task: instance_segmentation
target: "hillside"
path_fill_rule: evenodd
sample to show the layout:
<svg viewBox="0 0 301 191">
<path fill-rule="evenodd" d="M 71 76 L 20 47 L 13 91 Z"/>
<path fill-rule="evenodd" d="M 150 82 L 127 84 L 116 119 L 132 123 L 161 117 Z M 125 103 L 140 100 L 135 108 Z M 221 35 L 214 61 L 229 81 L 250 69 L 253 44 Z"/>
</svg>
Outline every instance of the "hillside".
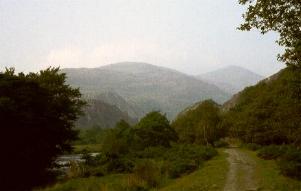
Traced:
<svg viewBox="0 0 301 191">
<path fill-rule="evenodd" d="M 133 118 L 137 119 L 143 116 L 143 113 L 141 109 L 132 105 L 125 100 L 125 99 L 115 92 L 107 92 L 94 96 L 94 99 L 102 101 L 108 104 L 116 106 L 119 109 L 123 112 L 128 114 L 131 118 Z"/>
<path fill-rule="evenodd" d="M 239 103 L 242 98 L 242 94 L 247 94 L 245 93 L 249 90 L 244 90 L 235 94 L 227 101 L 222 105 L 222 107 L 224 110 L 228 110 L 234 107 Z M 255 83 L 254 87 L 258 86 L 259 83 L 264 84 L 270 84 L 276 80 L 281 76 L 281 74 L 287 70 L 284 69 L 260 81 L 256 84 Z"/>
<path fill-rule="evenodd" d="M 226 92 L 233 95 L 234 94 L 242 90 L 246 87 L 249 86 L 254 85 L 258 82 L 264 78 L 264 77 L 259 75 L 244 68 L 236 66 L 231 66 L 224 68 L 220 69 L 207 73 L 199 75 L 196 77 L 199 79 L 206 81 L 215 85 Z"/>
<path fill-rule="evenodd" d="M 76 126 L 82 128 L 90 128 L 94 126 L 98 126 L 104 128 L 110 128 L 114 127 L 116 123 L 122 119 L 126 121 L 131 124 L 137 123 L 136 119 L 131 118 L 126 112 L 122 112 L 117 106 L 114 106 L 99 100 L 88 100 L 88 104 L 84 109 L 84 113 L 85 113 L 77 122 Z"/>
<path fill-rule="evenodd" d="M 301 82 L 300 70 L 288 67 L 287 67 L 276 74 L 260 82 L 254 86 L 249 87 L 245 89 L 224 104 L 224 109 L 228 110 L 227 115 L 227 120 L 229 123 L 230 134 L 240 133 L 240 138 L 245 142 L 250 142 L 263 145 L 270 144 L 282 144 L 286 143 L 291 144 L 296 144 L 300 142 L 299 135 L 301 127 L 301 122 L 300 113 L 301 109 L 300 94 L 300 86 Z"/>
<path fill-rule="evenodd" d="M 193 103 L 210 98 L 219 103 L 222 103 L 227 100 L 230 96 L 229 94 L 224 92 L 214 85 L 207 83 L 185 74 L 173 70 L 144 63 L 135 63 L 128 62 L 122 63 L 114 64 L 97 68 L 63 69 L 62 71 L 67 73 L 68 83 L 75 87 L 80 87 L 80 89 L 84 94 L 92 97 L 107 92 L 115 92 L 125 99 L 129 104 L 136 108 L 141 108 L 141 113 L 145 113 L 154 110 L 159 110 L 167 114 L 170 119 L 174 118 L 177 113 Z"/>
</svg>

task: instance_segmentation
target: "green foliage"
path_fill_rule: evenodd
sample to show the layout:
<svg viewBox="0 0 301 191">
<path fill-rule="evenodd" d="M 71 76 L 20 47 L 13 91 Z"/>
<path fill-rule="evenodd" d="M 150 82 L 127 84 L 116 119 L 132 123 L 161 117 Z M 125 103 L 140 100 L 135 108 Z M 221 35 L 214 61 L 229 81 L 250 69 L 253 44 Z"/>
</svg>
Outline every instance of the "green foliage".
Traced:
<svg viewBox="0 0 301 191">
<path fill-rule="evenodd" d="M 141 179 L 146 182 L 147 186 L 150 188 L 157 187 L 160 183 L 162 179 L 162 174 L 161 170 L 159 166 L 155 161 L 149 159 L 146 159 L 139 161 L 136 165 L 133 172 L 134 176 L 138 177 Z"/>
<path fill-rule="evenodd" d="M 136 144 L 141 148 L 143 148 L 151 146 L 158 146 L 169 147 L 171 143 L 177 141 L 177 136 L 176 132 L 172 129 L 166 116 L 158 112 L 151 112 L 141 119 L 135 128 L 135 138 L 137 142 Z"/>
<path fill-rule="evenodd" d="M 224 140 L 220 139 L 220 140 L 214 142 L 213 146 L 217 148 L 226 147 L 230 145 Z"/>
<path fill-rule="evenodd" d="M 277 144 L 290 144 L 301 145 L 301 119 L 300 115 L 301 107 L 301 96 L 300 92 L 301 86 L 301 74 L 300 70 L 288 67 L 276 75 L 265 81 L 263 81 L 255 86 L 247 88 L 242 92 L 240 94 L 236 104 L 226 115 L 226 120 L 228 123 L 230 135 L 240 138 L 246 143 L 254 143 L 262 145 Z"/>
<path fill-rule="evenodd" d="M 77 138 L 77 132 L 73 129 L 74 123 L 78 118 L 81 113 L 81 109 L 85 102 L 80 99 L 81 95 L 78 89 L 72 88 L 65 83 L 66 75 L 59 73 L 59 68 L 49 68 L 38 73 L 30 73 L 26 75 L 22 73 L 16 75 L 12 69 L 0 74 L 0 110 L 1 132 L 2 132 L 0 140 L 2 145 L 6 145 L 2 150 L 3 154 L 10 157 L 4 157 L 1 163 L 11 167 L 2 169 L 2 174 L 6 175 L 1 178 L 1 185 L 4 190 L 28 190 L 35 186 L 46 183 L 49 179 L 49 169 L 52 165 L 56 156 L 71 149 L 70 143 Z M 18 184 L 14 184 L 17 180 Z"/>
<path fill-rule="evenodd" d="M 137 151 L 134 153 L 137 158 L 156 158 L 160 157 L 165 153 L 166 153 L 169 148 L 164 147 L 160 146 L 156 146 L 158 147 L 147 147 L 143 150 L 141 151 Z"/>
<path fill-rule="evenodd" d="M 214 144 L 213 143 L 218 140 L 225 135 L 225 130 L 222 124 L 222 119 L 219 107 L 216 103 L 211 100 L 206 100 L 201 103 L 194 108 L 190 109 L 184 113 L 180 114 L 172 124 L 172 126 L 178 134 L 180 142 L 185 143 L 210 144 Z"/>
<path fill-rule="evenodd" d="M 173 178 L 181 176 L 182 174 L 189 173 L 197 169 L 202 163 L 202 162 L 210 159 L 216 155 L 217 155 L 217 151 L 214 149 L 210 147 L 206 147 L 197 145 L 192 145 L 187 144 L 183 145 L 175 145 L 165 153 L 164 157 L 167 162 L 168 160 L 168 171 L 169 175 Z"/>
<path fill-rule="evenodd" d="M 79 134 L 79 139 L 76 141 L 75 142 L 76 145 L 80 145 L 97 144 L 102 144 L 108 130 L 97 126 L 93 126 L 92 128 L 82 129 L 80 129 Z"/>
<path fill-rule="evenodd" d="M 253 143 L 245 143 L 247 144 L 243 144 L 242 147 L 244 147 L 250 150 L 255 151 L 261 148 L 263 146 Z"/>
<path fill-rule="evenodd" d="M 294 178 L 301 179 L 301 150 L 293 147 L 288 147 L 285 151 L 283 155 L 281 156 L 279 161 L 278 164 L 280 168 L 281 173 L 287 176 Z"/>
<path fill-rule="evenodd" d="M 258 155 L 259 157 L 267 160 L 276 159 L 278 158 L 285 153 L 286 147 L 284 146 L 270 145 L 268 146 L 263 147 L 258 151 Z"/>
<path fill-rule="evenodd" d="M 125 157 L 120 157 L 118 158 L 109 160 L 107 164 L 106 165 L 107 172 L 112 173 L 127 173 L 132 172 L 133 169 L 135 165 L 135 163 L 132 159 Z"/>
<path fill-rule="evenodd" d="M 283 175 L 294 178 L 299 179 L 301 179 L 301 150 L 293 146 L 287 145 L 278 146 L 274 145 L 268 145 L 270 146 L 266 146 L 259 150 L 257 155 L 262 158 L 267 160 L 276 159 L 277 159 L 280 171 Z"/>
<path fill-rule="evenodd" d="M 244 15 L 245 23 L 241 25 L 240 30 L 251 30 L 252 28 L 256 28 L 260 30 L 264 34 L 270 31 L 274 31 L 279 33 L 279 40 L 277 41 L 280 46 L 284 46 L 286 49 L 284 54 L 279 58 L 283 61 L 288 65 L 294 65 L 300 68 L 301 64 L 301 21 L 300 23 L 301 15 L 301 2 L 298 0 L 240 0 L 240 3 L 244 5 L 248 5 L 248 10 Z"/>
</svg>

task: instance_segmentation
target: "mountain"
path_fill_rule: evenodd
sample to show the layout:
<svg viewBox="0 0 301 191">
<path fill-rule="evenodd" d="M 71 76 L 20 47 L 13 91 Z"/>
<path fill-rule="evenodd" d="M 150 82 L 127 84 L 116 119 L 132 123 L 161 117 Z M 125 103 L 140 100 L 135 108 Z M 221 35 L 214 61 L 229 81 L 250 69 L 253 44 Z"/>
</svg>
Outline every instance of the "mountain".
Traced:
<svg viewBox="0 0 301 191">
<path fill-rule="evenodd" d="M 102 93 L 94 97 L 94 99 L 103 101 L 104 102 L 115 106 L 123 112 L 127 113 L 131 118 L 133 118 L 137 119 L 143 116 L 143 113 L 141 109 L 136 106 L 136 107 L 127 102 L 125 99 L 115 92 L 104 92 L 106 93 Z"/>
<path fill-rule="evenodd" d="M 122 112 L 117 106 L 111 105 L 99 100 L 98 100 L 91 99 L 87 101 L 87 105 L 84 109 L 84 114 L 86 115 L 81 116 L 77 122 L 76 126 L 82 128 L 89 128 L 95 126 L 99 126 L 105 128 L 110 128 L 114 127 L 117 122 L 123 119 L 124 120 L 131 124 L 133 124 L 137 122 L 137 120 L 130 117 L 126 112 Z"/>
<path fill-rule="evenodd" d="M 206 81 L 215 85 L 226 92 L 233 95 L 234 94 L 242 90 L 246 87 L 249 86 L 254 85 L 258 82 L 264 78 L 264 77 L 259 75 L 244 68 L 236 66 L 228 66 L 228 67 L 220 69 L 207 73 L 199 75 L 196 77 L 199 79 Z"/>
<path fill-rule="evenodd" d="M 124 62 L 126 63 L 118 63 L 96 68 L 63 69 L 62 72 L 67 73 L 67 82 L 75 87 L 80 87 L 80 90 L 86 95 L 91 97 L 107 92 L 115 92 L 125 99 L 127 103 L 136 108 L 141 108 L 140 112 L 144 114 L 153 110 L 158 110 L 166 113 L 171 120 L 177 113 L 193 103 L 210 98 L 219 103 L 223 103 L 231 96 L 214 85 L 204 82 L 193 77 L 168 68 L 160 67 L 144 63 Z"/>
</svg>

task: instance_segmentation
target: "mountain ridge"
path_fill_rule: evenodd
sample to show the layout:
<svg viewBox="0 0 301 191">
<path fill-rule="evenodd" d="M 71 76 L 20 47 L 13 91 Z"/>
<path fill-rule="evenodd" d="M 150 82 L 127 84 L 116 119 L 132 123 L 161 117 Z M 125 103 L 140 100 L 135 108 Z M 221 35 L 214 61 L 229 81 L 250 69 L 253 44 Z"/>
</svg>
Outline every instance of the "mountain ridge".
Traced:
<svg viewBox="0 0 301 191">
<path fill-rule="evenodd" d="M 67 73 L 67 82 L 75 87 L 79 87 L 83 94 L 93 96 L 110 91 L 115 92 L 125 99 L 129 103 L 135 107 L 141 108 L 143 114 L 155 110 L 165 113 L 171 119 L 176 116 L 177 113 L 191 104 L 206 99 L 212 99 L 221 104 L 229 98 L 230 98 L 230 94 L 224 92 L 216 86 L 175 70 L 146 63 L 128 62 L 119 63 L 93 68 L 62 69 L 62 72 Z"/>
<path fill-rule="evenodd" d="M 265 78 L 264 77 L 258 74 L 240 66 L 231 65 L 226 67 L 202 74 L 195 76 L 199 79 L 206 81 L 215 85 L 221 89 L 233 95 L 238 92 L 249 86 L 254 85 L 261 80 Z"/>
</svg>

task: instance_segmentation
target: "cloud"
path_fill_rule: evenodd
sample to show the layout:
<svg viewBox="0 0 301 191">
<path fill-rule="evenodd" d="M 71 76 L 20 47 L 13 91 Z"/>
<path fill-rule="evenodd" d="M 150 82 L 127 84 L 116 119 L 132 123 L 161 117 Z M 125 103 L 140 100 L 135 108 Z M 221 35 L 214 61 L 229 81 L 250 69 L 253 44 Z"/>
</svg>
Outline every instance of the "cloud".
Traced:
<svg viewBox="0 0 301 191">
<path fill-rule="evenodd" d="M 80 47 L 71 46 L 67 46 L 59 49 L 51 50 L 46 57 L 46 64 L 44 65 L 51 66 L 59 66 L 62 68 L 97 67 L 109 64 L 126 61 L 137 61 L 155 63 L 159 60 L 166 60 L 166 58 L 169 58 L 172 53 L 172 49 L 164 49 L 160 44 L 152 42 L 146 42 L 134 40 L 130 41 L 127 41 L 104 44 L 95 47 L 90 49 L 84 49 Z"/>
</svg>

